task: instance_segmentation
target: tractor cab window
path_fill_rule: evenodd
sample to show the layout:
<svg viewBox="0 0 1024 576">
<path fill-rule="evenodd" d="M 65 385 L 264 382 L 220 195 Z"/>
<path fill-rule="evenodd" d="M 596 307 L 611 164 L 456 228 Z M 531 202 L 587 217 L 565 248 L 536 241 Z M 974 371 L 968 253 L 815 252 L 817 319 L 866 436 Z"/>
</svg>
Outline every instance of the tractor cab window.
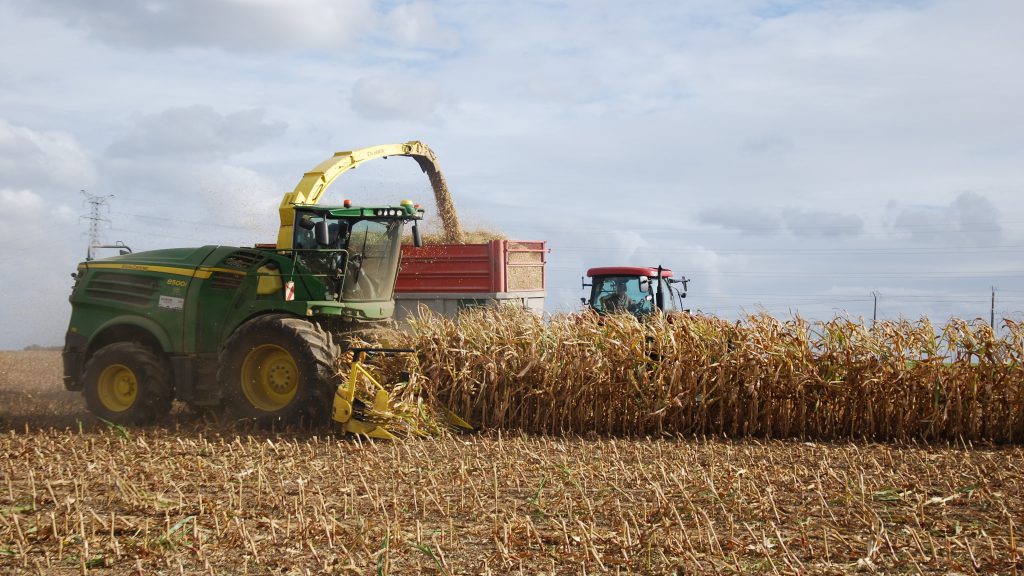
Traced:
<svg viewBox="0 0 1024 576">
<path fill-rule="evenodd" d="M 666 279 L 662 278 L 659 282 L 659 289 L 663 300 L 662 309 L 666 312 L 677 311 L 681 309 L 680 305 L 678 292 L 676 290 Z"/>
<path fill-rule="evenodd" d="M 646 314 L 652 310 L 653 305 L 650 286 L 646 278 L 631 276 L 619 276 L 615 277 L 594 278 L 591 304 L 598 313 L 628 312 L 635 314 Z"/>
</svg>

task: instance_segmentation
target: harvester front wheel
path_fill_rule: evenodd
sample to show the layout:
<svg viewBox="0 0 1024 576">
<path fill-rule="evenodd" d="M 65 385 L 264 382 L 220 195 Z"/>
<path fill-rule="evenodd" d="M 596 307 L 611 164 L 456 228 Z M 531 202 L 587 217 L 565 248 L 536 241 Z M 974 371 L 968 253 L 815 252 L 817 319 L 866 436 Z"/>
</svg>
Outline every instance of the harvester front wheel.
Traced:
<svg viewBox="0 0 1024 576">
<path fill-rule="evenodd" d="M 332 345 L 326 333 L 316 325 L 301 318 L 278 315 L 269 315 L 256 318 L 240 326 L 227 342 L 221 354 L 218 379 L 224 388 L 227 407 L 231 415 L 238 419 L 255 420 L 261 423 L 281 422 L 316 424 L 327 421 L 337 383 L 333 363 Z"/>
<path fill-rule="evenodd" d="M 143 345 L 133 342 L 117 342 L 100 348 L 90 357 L 83 370 L 83 390 L 88 410 L 98 417 L 118 424 L 133 425 L 150 423 L 166 415 L 170 409 L 173 395 L 169 368 L 164 358 Z"/>
</svg>

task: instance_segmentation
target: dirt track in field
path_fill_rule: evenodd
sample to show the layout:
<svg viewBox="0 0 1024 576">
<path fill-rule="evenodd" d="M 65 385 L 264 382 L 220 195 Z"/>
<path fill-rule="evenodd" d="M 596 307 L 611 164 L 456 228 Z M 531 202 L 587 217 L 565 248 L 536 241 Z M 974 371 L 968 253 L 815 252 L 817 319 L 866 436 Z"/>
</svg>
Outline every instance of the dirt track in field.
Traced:
<svg viewBox="0 0 1024 576">
<path fill-rule="evenodd" d="M 685 439 L 635 440 L 526 437 L 522 435 L 473 435 L 389 443 L 360 443 L 330 433 L 244 431 L 177 412 L 162 426 L 126 430 L 106 426 L 86 414 L 80 395 L 62 391 L 58 352 L 4 352 L 0 356 L 0 450 L 4 454 L 0 496 L 0 572 L 64 574 L 205 573 L 303 574 L 708 573 L 1013 573 L 1024 569 L 1018 522 L 1024 519 L 1024 449 L 982 446 L 958 447 Z"/>
<path fill-rule="evenodd" d="M 62 385 L 62 367 L 59 351 L 0 351 L 0 430 L 24 429 L 27 424 L 30 428 L 49 427 L 74 427 L 81 421 L 85 424 L 91 424 L 96 422 L 87 411 L 81 394 L 67 392 Z"/>
</svg>

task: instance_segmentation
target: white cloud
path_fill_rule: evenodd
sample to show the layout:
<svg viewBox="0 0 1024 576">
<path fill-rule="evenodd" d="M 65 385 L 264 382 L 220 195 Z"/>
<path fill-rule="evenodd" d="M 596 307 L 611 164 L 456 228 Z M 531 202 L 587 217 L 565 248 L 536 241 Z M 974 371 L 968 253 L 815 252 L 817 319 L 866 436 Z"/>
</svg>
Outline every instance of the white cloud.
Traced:
<svg viewBox="0 0 1024 576">
<path fill-rule="evenodd" d="M 10 253 L 20 253 L 24 251 L 40 254 L 40 247 L 43 255 L 52 248 L 44 240 L 59 241 L 68 238 L 76 232 L 67 225 L 77 222 L 77 215 L 67 204 L 48 202 L 41 196 L 29 189 L 0 189 L 0 240 L 6 246 Z"/>
<path fill-rule="evenodd" d="M 771 235 L 779 232 L 782 224 L 779 216 L 764 209 L 752 206 L 720 206 L 701 210 L 698 215 L 699 220 L 703 223 L 722 227 L 739 231 L 745 234 L 756 235 Z"/>
<path fill-rule="evenodd" d="M 41 197 L 29 190 L 24 190 L 0 189 L 0 218 L 10 221 L 16 221 L 28 215 L 33 214 L 39 215 L 40 210 L 43 208 L 43 201 Z"/>
<path fill-rule="evenodd" d="M 210 160 L 229 156 L 254 149 L 283 134 L 287 125 L 279 121 L 265 121 L 265 111 L 256 109 L 222 114 L 208 106 L 197 105 L 168 109 L 158 114 L 144 116 L 137 119 L 134 128 L 110 146 L 109 153 L 116 157 L 157 156 L 162 157 L 177 156 Z"/>
<path fill-rule="evenodd" d="M 373 76 L 361 78 L 353 84 L 351 96 L 351 106 L 354 111 L 365 118 L 373 120 L 406 121 L 417 121 L 422 122 L 436 119 L 445 96 L 439 86 L 432 82 L 391 76 Z"/>
<path fill-rule="evenodd" d="M 429 4 L 422 1 L 399 5 L 389 12 L 385 18 L 387 26 L 394 38 L 403 46 L 445 49 L 451 50 L 457 48 L 459 44 L 458 37 L 454 30 L 440 24 L 437 20 L 434 11 Z"/>
<path fill-rule="evenodd" d="M 15 126 L 0 117 L 0 186 L 38 188 L 50 185 L 78 189 L 90 186 L 96 178 L 96 170 L 90 155 L 81 148 L 74 137 L 64 131 L 39 131 L 21 126 Z"/>
<path fill-rule="evenodd" d="M 281 50 L 317 50 L 348 46 L 366 29 L 372 28 L 376 17 L 372 8 L 373 0 L 154 0 L 146 2 L 122 2 L 115 0 L 99 0 L 83 3 L 72 0 L 21 0 L 16 3 L 28 13 L 53 18 L 109 44 L 154 49 L 199 47 L 258 52 Z"/>
<path fill-rule="evenodd" d="M 962 192 L 947 205 L 915 205 L 901 208 L 897 203 L 890 204 L 889 209 L 896 212 L 891 222 L 892 229 L 908 236 L 913 241 L 934 244 L 989 246 L 1001 242 L 1003 229 L 999 221 L 999 212 L 993 203 L 984 196 L 975 192 Z"/>
<path fill-rule="evenodd" d="M 834 238 L 859 235 L 863 231 L 864 225 L 863 219 L 856 215 L 825 211 L 809 211 L 801 209 L 790 208 L 783 211 L 783 219 L 788 230 L 797 237 L 809 237 Z"/>
</svg>

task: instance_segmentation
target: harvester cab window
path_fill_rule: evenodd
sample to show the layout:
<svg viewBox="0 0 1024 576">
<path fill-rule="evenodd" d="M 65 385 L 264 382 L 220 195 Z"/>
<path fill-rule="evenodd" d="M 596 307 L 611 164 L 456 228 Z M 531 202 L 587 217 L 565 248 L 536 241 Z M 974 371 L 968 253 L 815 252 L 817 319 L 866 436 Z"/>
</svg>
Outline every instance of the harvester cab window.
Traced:
<svg viewBox="0 0 1024 576">
<path fill-rule="evenodd" d="M 347 300 L 360 301 L 386 300 L 391 298 L 394 284 L 397 275 L 403 222 L 395 220 L 388 221 L 360 220 L 352 225 L 347 244 L 348 256 L 344 279 L 343 298 Z"/>
<path fill-rule="evenodd" d="M 623 276 L 602 278 L 594 280 L 594 296 L 591 301 L 595 311 L 606 313 L 625 312 L 641 314 L 650 312 L 652 305 L 649 283 L 644 282 L 638 277 Z"/>
<path fill-rule="evenodd" d="M 299 250 L 307 250 L 316 248 L 315 230 L 316 222 L 324 219 L 310 214 L 301 214 L 297 219 L 297 226 L 295 226 L 295 232 L 294 247 Z"/>
<path fill-rule="evenodd" d="M 327 298 L 334 299 L 340 295 L 342 299 L 354 301 L 390 300 L 397 275 L 403 220 L 354 220 L 350 218 L 333 218 L 328 214 L 305 212 L 297 215 L 294 244 L 296 262 L 300 264 L 312 275 L 320 278 L 327 286 Z"/>
<path fill-rule="evenodd" d="M 322 215 L 306 213 L 299 216 L 295 232 L 294 247 L 299 250 L 332 249 L 342 249 L 347 241 L 348 229 L 348 223 L 344 221 L 326 217 Z M 326 244 L 322 244 L 318 241 L 317 228 L 323 226 L 326 220 L 327 240 Z"/>
<path fill-rule="evenodd" d="M 337 299 L 341 289 L 341 281 L 347 260 L 345 246 L 348 240 L 349 222 L 343 219 L 332 217 L 328 214 L 310 211 L 301 211 L 296 214 L 295 236 L 293 241 L 295 262 L 304 269 L 304 273 L 317 278 L 325 285 L 325 299 Z"/>
</svg>

